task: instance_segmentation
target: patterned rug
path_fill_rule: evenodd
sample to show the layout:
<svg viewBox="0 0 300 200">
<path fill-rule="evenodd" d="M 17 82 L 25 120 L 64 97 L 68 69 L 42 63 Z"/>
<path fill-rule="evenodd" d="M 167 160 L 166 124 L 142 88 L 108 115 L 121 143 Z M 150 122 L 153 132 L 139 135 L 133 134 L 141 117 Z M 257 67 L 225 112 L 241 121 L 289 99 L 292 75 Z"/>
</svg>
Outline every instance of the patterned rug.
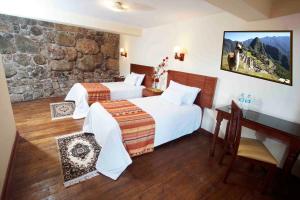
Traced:
<svg viewBox="0 0 300 200">
<path fill-rule="evenodd" d="M 74 102 L 60 102 L 58 103 L 52 103 L 50 104 L 51 116 L 52 120 L 62 119 L 67 118 L 71 118 L 75 109 L 75 105 Z"/>
<path fill-rule="evenodd" d="M 67 187 L 91 178 L 95 176 L 99 175 L 95 167 L 98 156 L 100 152 L 101 148 L 97 143 L 95 139 L 93 134 L 90 134 L 79 132 L 75 133 L 56 137 L 62 169 L 64 181 L 64 186 Z"/>
</svg>

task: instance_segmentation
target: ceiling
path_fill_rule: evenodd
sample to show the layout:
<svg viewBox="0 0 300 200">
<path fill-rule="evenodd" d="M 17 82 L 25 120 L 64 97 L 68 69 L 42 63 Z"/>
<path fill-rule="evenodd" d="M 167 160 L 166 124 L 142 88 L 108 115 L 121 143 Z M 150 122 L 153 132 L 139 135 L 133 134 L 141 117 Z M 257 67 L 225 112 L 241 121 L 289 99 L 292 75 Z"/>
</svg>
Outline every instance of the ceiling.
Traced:
<svg viewBox="0 0 300 200">
<path fill-rule="evenodd" d="M 144 28 L 149 28 L 196 17 L 203 17 L 222 12 L 228 12 L 233 14 L 248 21 L 252 21 L 287 15 L 294 13 L 300 12 L 300 0 L 226 0 L 226 4 L 223 0 L 0 0 L 0 13 L 5 14 L 42 20 L 86 27 L 133 35 L 141 35 Z M 117 12 L 108 7 L 108 3 L 113 1 L 120 1 L 129 4 L 129 10 L 122 12 Z"/>
<path fill-rule="evenodd" d="M 226 3 L 224 3 L 224 0 L 205 0 L 209 3 L 215 6 L 220 8 L 221 10 L 226 11 L 230 13 L 247 21 L 251 21 L 264 20 L 272 18 L 290 15 L 300 13 L 300 0 L 226 0 Z"/>
<path fill-rule="evenodd" d="M 172 0 L 25 0 L 0 0 L 0 12 L 7 14 L 15 13 L 20 16 L 37 15 L 49 15 L 49 17 L 57 18 L 60 16 L 56 16 L 63 12 L 79 16 L 90 17 L 122 24 L 138 28 L 148 28 L 197 16 L 204 16 L 216 13 L 220 11 L 220 9 L 210 4 L 205 0 L 183 0 L 178 1 Z M 112 10 L 107 7 L 107 4 L 113 1 L 122 1 L 129 4 L 129 8 L 128 11 L 122 12 L 117 12 Z M 44 19 L 44 16 L 36 16 L 36 18 Z M 52 16 L 50 16 L 50 11 L 52 12 Z"/>
<path fill-rule="evenodd" d="M 117 22 L 122 23 L 133 26 L 143 28 L 147 28 L 157 26 L 164 24 L 197 16 L 204 16 L 216 13 L 221 10 L 211 5 L 204 0 L 183 0 L 178 1 L 170 0 L 123 0 L 123 2 L 129 4 L 129 10 L 122 12 L 116 12 L 108 8 L 107 5 L 108 3 L 114 0 L 54 0 L 56 8 L 83 15 L 88 15 L 94 17 L 100 18 L 106 20 L 111 20 Z"/>
</svg>

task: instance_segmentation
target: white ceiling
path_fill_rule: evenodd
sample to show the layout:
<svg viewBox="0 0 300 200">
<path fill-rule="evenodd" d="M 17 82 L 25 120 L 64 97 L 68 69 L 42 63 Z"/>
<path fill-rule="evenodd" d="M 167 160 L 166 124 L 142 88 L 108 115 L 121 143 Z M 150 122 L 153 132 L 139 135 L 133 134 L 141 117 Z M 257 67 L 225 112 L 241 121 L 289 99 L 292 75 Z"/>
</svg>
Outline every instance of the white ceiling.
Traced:
<svg viewBox="0 0 300 200">
<path fill-rule="evenodd" d="M 69 15 L 73 15 L 98 19 L 121 24 L 137 28 L 147 28 L 182 20 L 197 16 L 204 16 L 216 13 L 220 11 L 220 9 L 210 4 L 205 0 L 117 0 L 120 1 L 124 1 L 124 3 L 129 3 L 129 7 L 128 11 L 122 12 L 117 12 L 112 10 L 107 7 L 107 3 L 115 0 L 8 0 L 0 0 L 0 11 L 4 14 L 13 14 L 25 17 L 29 15 L 36 18 L 42 19 L 51 17 L 55 18 L 59 18 L 60 13 L 68 13 Z"/>
<path fill-rule="evenodd" d="M 129 7 L 128 11 L 122 12 L 116 12 L 111 10 L 107 8 L 107 4 L 113 0 L 54 0 L 56 7 L 61 9 L 83 15 L 88 15 L 94 17 L 126 24 L 132 26 L 143 28 L 147 28 L 157 26 L 164 24 L 197 16 L 203 16 L 212 14 L 216 13 L 221 10 L 211 5 L 204 0 L 123 0 L 125 4 L 129 2 Z"/>
<path fill-rule="evenodd" d="M 266 19 L 271 17 L 282 16 L 294 13 L 300 12 L 300 0 L 225 0 L 209 0 L 117 0 L 129 4 L 129 9 L 125 12 L 117 12 L 112 10 L 107 7 L 107 3 L 115 0 L 0 0 L 0 13 L 60 23 L 80 26 L 113 32 L 132 35 L 141 35 L 144 28 L 148 28 L 158 26 L 169 23 L 176 22 L 195 17 L 202 17 L 225 11 L 229 12 L 246 20 L 255 20 Z M 243 9 L 238 8 L 242 4 Z"/>
</svg>

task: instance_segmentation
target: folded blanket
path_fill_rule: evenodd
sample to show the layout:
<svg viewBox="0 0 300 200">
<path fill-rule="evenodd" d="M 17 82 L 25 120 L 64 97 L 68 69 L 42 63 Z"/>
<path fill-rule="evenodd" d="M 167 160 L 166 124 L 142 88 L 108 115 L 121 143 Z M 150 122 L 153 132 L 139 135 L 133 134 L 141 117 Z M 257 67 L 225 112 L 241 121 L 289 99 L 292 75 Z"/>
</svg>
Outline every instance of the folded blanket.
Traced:
<svg viewBox="0 0 300 200">
<path fill-rule="evenodd" d="M 98 101 L 109 100 L 110 100 L 110 91 L 107 87 L 100 83 L 81 83 L 82 86 L 87 90 L 88 96 L 88 103 L 91 104 Z"/>
<path fill-rule="evenodd" d="M 155 126 L 155 122 L 151 115 L 150 115 L 137 106 L 130 102 L 126 100 L 121 100 L 119 101 L 104 101 L 100 103 L 115 119 L 118 123 L 120 127 L 122 134 L 122 140 L 125 147 L 130 156 L 132 157 L 146 153 L 154 151 L 154 142 Z"/>
</svg>

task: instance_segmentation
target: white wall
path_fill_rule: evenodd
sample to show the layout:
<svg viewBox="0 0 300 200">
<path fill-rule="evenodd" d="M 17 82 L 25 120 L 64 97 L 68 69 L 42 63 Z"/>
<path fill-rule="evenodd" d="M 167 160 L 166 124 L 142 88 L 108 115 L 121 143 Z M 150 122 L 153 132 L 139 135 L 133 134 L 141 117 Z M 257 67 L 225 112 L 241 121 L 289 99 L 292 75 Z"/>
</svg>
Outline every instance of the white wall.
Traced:
<svg viewBox="0 0 300 200">
<path fill-rule="evenodd" d="M 1 112 L 0 119 L 0 165 L 0 191 L 1 193 L 2 189 L 10 157 L 15 137 L 16 131 L 15 123 L 12 110 L 11 104 L 5 77 L 4 70 L 2 64 L 2 59 L 0 55 L 0 89 L 1 93 L 0 98 L 0 114 Z"/>
<path fill-rule="evenodd" d="M 135 37 L 122 35 L 120 46 L 128 49 L 128 58 L 120 57 L 120 70 L 121 74 L 127 74 L 129 71 L 129 64 L 134 63 L 157 66 L 165 55 L 172 58 L 169 65 L 171 69 L 218 77 L 218 83 L 214 103 L 215 107 L 217 107 L 228 104 L 242 92 L 252 94 L 256 99 L 256 104 L 251 108 L 261 112 L 291 121 L 300 122 L 300 81 L 299 77 L 300 71 L 300 34 L 300 23 L 299 25 L 300 14 L 269 20 L 254 22 L 248 22 L 227 13 L 222 13 L 207 17 L 185 21 L 153 28 L 145 29 L 142 37 Z M 293 69 L 293 87 L 255 78 L 220 70 L 223 34 L 227 30 L 294 30 Z M 271 150 L 277 159 L 281 160 L 286 146 L 277 141 L 268 139 L 264 139 L 265 143 Z M 203 128 L 209 131 L 213 131 L 216 114 L 213 110 L 207 110 L 204 115 Z M 186 48 L 188 52 L 184 62 L 175 61 L 173 58 L 173 50 L 176 45 Z M 251 130 L 244 130 L 248 135 L 251 134 Z M 222 133 L 224 133 L 224 124 L 222 128 Z"/>
</svg>

